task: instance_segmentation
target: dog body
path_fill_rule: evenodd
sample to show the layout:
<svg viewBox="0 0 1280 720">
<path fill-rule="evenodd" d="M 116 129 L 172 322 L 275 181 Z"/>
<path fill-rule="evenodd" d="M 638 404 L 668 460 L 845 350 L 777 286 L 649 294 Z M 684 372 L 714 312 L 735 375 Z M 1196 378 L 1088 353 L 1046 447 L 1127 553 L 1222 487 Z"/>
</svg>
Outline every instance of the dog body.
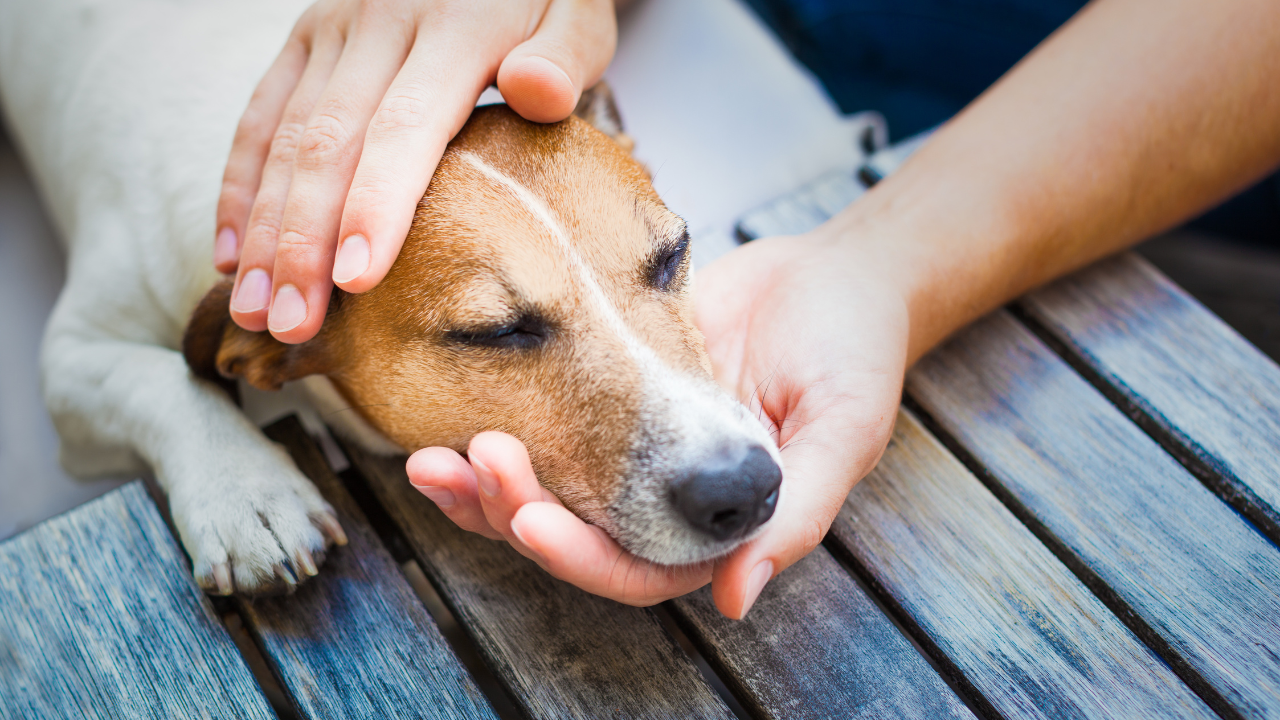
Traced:
<svg viewBox="0 0 1280 720">
<path fill-rule="evenodd" d="M 541 481 L 573 511 L 610 532 L 628 549 L 662 563 L 698 562 L 728 551 L 771 513 L 780 480 L 777 451 L 756 419 L 712 383 L 700 336 L 692 325 L 688 238 L 682 221 L 665 208 L 625 149 L 583 120 L 536 127 L 503 108 L 480 109 L 442 159 L 398 262 L 380 286 L 359 296 L 339 294 L 317 339 L 294 347 L 236 328 L 226 317 L 227 282 L 211 267 L 213 205 L 237 117 L 303 4 L 230 3 L 207 7 L 141 1 L 111 6 L 86 0 L 0 5 L 0 84 L 8 117 L 68 249 L 68 278 L 47 330 L 42 356 L 44 390 L 68 470 L 81 475 L 134 472 L 150 466 L 169 495 L 171 511 L 201 586 L 221 592 L 275 589 L 315 573 L 313 558 L 342 536 L 329 507 L 283 451 L 268 441 L 212 380 L 235 377 L 269 390 L 295 379 L 306 383 L 335 429 L 374 451 L 389 452 L 440 444 L 460 450 L 480 430 L 502 429 L 525 441 Z M 596 126 L 610 132 L 608 112 L 586 107 Z"/>
</svg>

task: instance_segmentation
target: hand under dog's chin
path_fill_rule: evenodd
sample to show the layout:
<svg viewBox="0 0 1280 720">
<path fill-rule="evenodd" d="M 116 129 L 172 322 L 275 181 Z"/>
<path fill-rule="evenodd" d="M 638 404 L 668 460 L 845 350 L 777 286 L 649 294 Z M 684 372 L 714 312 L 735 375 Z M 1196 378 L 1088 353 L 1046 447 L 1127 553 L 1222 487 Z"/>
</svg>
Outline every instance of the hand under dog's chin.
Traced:
<svg viewBox="0 0 1280 720">
<path fill-rule="evenodd" d="M 760 536 L 770 526 L 768 521 L 741 537 L 722 540 L 716 540 L 690 527 L 679 517 L 663 508 L 658 513 L 667 517 L 654 518 L 652 513 L 633 508 L 631 513 L 622 513 L 616 506 L 611 508 L 607 522 L 598 523 L 622 548 L 631 554 L 659 565 L 670 566 L 693 565 L 710 562 L 730 554 L 741 546 Z"/>
</svg>

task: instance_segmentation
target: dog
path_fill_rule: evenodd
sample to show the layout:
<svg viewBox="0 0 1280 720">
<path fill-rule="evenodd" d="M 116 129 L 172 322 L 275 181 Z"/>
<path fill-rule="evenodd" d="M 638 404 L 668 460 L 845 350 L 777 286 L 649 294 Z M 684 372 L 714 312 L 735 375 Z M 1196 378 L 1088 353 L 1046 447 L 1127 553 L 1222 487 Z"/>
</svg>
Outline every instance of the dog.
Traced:
<svg viewBox="0 0 1280 720">
<path fill-rule="evenodd" d="M 574 117 L 549 126 L 526 122 L 504 106 L 480 107 L 444 153 L 395 266 L 377 287 L 359 296 L 336 292 L 318 337 L 296 346 L 243 330 L 228 319 L 230 281 L 213 271 L 211 229 L 218 182 L 238 112 L 300 7 L 273 8 L 267 16 L 252 2 L 207 8 L 136 4 L 110 14 L 88 0 L 51 0 L 0 8 L 0 88 L 8 118 L 68 248 L 68 277 L 46 331 L 41 360 L 44 396 L 61 439 L 61 461 L 75 475 L 154 471 L 200 587 L 217 594 L 279 592 L 315 574 L 327 548 L 346 539 L 331 509 L 283 450 L 266 439 L 232 401 L 236 381 L 267 390 L 300 381 L 335 432 L 373 453 L 400 453 L 431 445 L 460 450 L 481 430 L 503 430 L 525 442 L 539 480 L 574 513 L 605 530 L 634 554 L 662 564 L 698 563 L 725 554 L 756 532 L 773 512 L 782 476 L 778 450 L 759 420 L 713 382 L 701 336 L 692 323 L 692 275 L 686 226 L 654 193 L 646 171 L 634 160 L 607 88 L 587 92 Z"/>
</svg>

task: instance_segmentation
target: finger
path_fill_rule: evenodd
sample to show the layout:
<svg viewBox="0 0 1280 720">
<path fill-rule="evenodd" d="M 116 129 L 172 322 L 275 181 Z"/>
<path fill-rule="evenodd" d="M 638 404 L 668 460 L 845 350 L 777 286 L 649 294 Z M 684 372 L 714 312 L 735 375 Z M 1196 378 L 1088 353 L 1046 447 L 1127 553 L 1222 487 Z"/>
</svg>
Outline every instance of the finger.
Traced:
<svg viewBox="0 0 1280 720">
<path fill-rule="evenodd" d="M 485 517 L 477 492 L 474 472 L 465 459 L 451 449 L 439 447 L 432 447 L 417 451 L 409 458 L 406 468 L 410 482 L 421 493 L 436 504 L 447 517 L 464 530 L 477 533 L 496 540 L 504 538 L 492 528 Z"/>
<path fill-rule="evenodd" d="M 533 502 L 557 502 L 555 498 L 538 483 L 524 445 L 514 437 L 501 432 L 486 432 L 473 437 L 468 449 L 468 458 L 474 471 L 481 505 L 489 525 L 519 548 L 520 543 L 511 530 L 510 521 L 523 505 Z"/>
<path fill-rule="evenodd" d="M 729 618 L 740 619 L 745 616 L 769 580 L 816 548 L 822 540 L 854 484 L 872 469 L 887 443 L 892 426 L 892 412 L 886 424 L 878 419 L 860 425 L 854 410 L 837 407 L 813 415 L 813 419 L 783 452 L 784 479 L 776 512 L 761 535 L 716 564 L 713 581 L 713 598 L 719 610 Z"/>
<path fill-rule="evenodd" d="M 341 51 L 341 38 L 327 36 L 313 44 L 307 65 L 273 135 L 269 152 L 262 171 L 262 178 L 247 225 L 230 306 L 232 319 L 244 329 L 257 332 L 267 328 L 267 312 L 272 296 L 271 276 L 274 268 L 275 250 L 285 203 L 288 193 L 296 150 L 307 120 L 329 77 Z"/>
<path fill-rule="evenodd" d="M 587 524 L 559 504 L 535 502 L 522 506 L 510 523 L 514 534 L 544 569 L 554 576 L 589 592 L 631 605 L 646 606 L 688 593 L 706 584 L 711 578 L 711 564 L 680 566 L 660 566 L 627 553 L 601 529 Z"/>
<path fill-rule="evenodd" d="M 307 58 L 306 46 L 295 33 L 288 41 L 256 88 L 238 124 L 224 173 L 216 214 L 214 264 L 220 272 L 229 273 L 235 270 L 253 202 L 257 193 L 275 129 L 279 126 L 285 108 L 303 73 Z"/>
<path fill-rule="evenodd" d="M 402 21 L 391 14 L 368 14 L 363 25 L 349 37 L 338 62 L 306 125 L 298 144 L 289 191 L 282 216 L 273 275 L 273 302 L 268 317 L 268 329 L 282 342 L 297 343 L 312 339 L 322 324 L 332 286 L 335 253 L 343 203 L 350 188 L 369 122 L 409 51 L 409 38 L 402 28 Z"/>
<path fill-rule="evenodd" d="M 499 58 L 519 41 L 519 36 L 497 30 L 477 35 L 428 27 L 416 38 L 405 64 L 385 94 L 369 125 L 362 151 L 343 210 L 332 282 L 347 292 L 364 292 L 379 283 L 394 262 L 410 227 L 415 210 L 450 139 L 460 130 L 493 74 Z M 484 47 L 463 44 L 461 37 L 484 37 Z"/>
<path fill-rule="evenodd" d="M 510 52 L 502 63 L 497 76 L 498 87 L 507 103 L 524 118 L 536 122 L 554 122 L 565 119 L 573 112 L 582 91 L 599 81 L 614 54 L 617 36 L 615 12 L 612 0 L 553 0 L 533 36 Z"/>
</svg>

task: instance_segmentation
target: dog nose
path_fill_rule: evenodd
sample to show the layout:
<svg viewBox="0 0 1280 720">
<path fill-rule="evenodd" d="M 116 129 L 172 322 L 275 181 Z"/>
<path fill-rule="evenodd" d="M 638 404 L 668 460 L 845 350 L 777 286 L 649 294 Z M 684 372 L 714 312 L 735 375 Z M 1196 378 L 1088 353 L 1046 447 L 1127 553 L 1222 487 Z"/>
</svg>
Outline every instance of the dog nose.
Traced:
<svg viewBox="0 0 1280 720">
<path fill-rule="evenodd" d="M 696 528 L 719 540 L 725 540 L 743 536 L 761 525 L 771 517 L 776 506 L 782 474 L 778 466 L 762 446 L 754 444 L 722 451 L 705 462 L 694 472 L 674 482 L 672 488 L 673 501 L 680 513 Z"/>
</svg>

